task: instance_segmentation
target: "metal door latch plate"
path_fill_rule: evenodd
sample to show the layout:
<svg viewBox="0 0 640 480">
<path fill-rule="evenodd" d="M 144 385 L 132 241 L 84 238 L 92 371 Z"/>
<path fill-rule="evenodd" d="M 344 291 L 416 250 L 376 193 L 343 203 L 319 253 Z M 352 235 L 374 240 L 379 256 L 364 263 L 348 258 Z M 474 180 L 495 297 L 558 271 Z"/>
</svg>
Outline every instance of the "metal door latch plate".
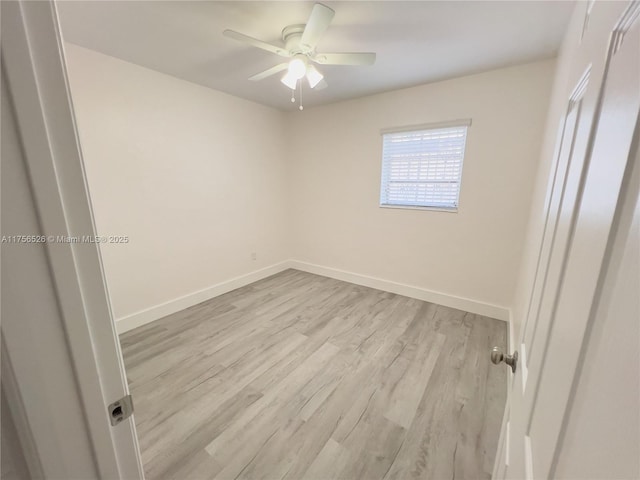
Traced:
<svg viewBox="0 0 640 480">
<path fill-rule="evenodd" d="M 113 403 L 108 406 L 108 413 L 112 426 L 114 426 L 126 419 L 132 414 L 134 410 L 132 396 L 128 395 Z"/>
</svg>

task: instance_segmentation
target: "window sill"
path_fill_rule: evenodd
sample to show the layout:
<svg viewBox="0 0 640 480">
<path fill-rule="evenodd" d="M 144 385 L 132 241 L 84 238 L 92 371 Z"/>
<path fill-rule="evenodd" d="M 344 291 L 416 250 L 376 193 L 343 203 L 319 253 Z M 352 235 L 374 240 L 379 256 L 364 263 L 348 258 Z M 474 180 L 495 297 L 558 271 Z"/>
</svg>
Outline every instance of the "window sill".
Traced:
<svg viewBox="0 0 640 480">
<path fill-rule="evenodd" d="M 458 213 L 458 207 L 451 208 L 445 207 L 436 207 L 418 206 L 414 206 L 394 205 L 380 204 L 379 207 L 382 208 L 394 209 L 417 210 L 421 210 L 441 212 L 452 213 Z"/>
</svg>

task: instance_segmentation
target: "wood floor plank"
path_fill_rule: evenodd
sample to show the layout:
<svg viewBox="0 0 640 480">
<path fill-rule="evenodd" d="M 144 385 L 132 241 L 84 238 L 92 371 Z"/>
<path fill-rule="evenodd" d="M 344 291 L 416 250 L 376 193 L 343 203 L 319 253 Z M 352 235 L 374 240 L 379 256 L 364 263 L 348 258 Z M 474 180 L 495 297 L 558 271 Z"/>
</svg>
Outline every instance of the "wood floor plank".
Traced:
<svg viewBox="0 0 640 480">
<path fill-rule="evenodd" d="M 221 467 L 206 453 L 205 448 L 211 439 L 230 426 L 233 421 L 246 410 L 249 406 L 262 397 L 262 393 L 247 387 L 221 405 L 205 422 L 201 422 L 190 434 L 186 441 L 172 443 L 172 449 L 164 449 L 160 455 L 156 455 L 144 464 L 148 478 L 163 478 L 167 479 L 198 478 L 189 476 L 192 472 L 206 466 L 209 473 L 206 477 L 212 476 L 215 471 L 219 471 Z"/>
<path fill-rule="evenodd" d="M 350 460 L 350 455 L 349 451 L 336 441 L 330 438 L 326 443 L 309 468 L 305 473 L 305 478 L 312 479 L 323 480 L 342 479 L 341 473 L 346 467 Z"/>
<path fill-rule="evenodd" d="M 165 405 L 165 409 L 173 413 L 161 422 L 155 422 L 149 426 L 142 424 L 141 448 L 152 457 L 157 454 L 161 454 L 163 446 L 163 440 L 169 437 L 175 442 L 187 441 L 190 434 L 204 419 L 208 419 L 222 405 L 251 383 L 256 378 L 265 372 L 286 355 L 307 339 L 304 335 L 294 334 L 291 338 L 274 348 L 272 353 L 262 361 L 257 360 L 246 365 L 239 365 L 234 369 L 226 369 L 211 379 L 208 384 L 203 384 L 201 388 L 187 392 L 183 395 L 184 401 L 170 405 Z"/>
<path fill-rule="evenodd" d="M 385 479 L 401 480 L 423 478 L 433 479 L 446 478 L 453 478 L 453 465 L 458 459 L 454 458 L 455 446 L 458 431 L 457 418 L 458 410 L 453 401 L 462 370 L 471 326 L 463 322 L 464 312 L 460 312 L 438 307 L 433 324 L 435 330 L 448 333 L 442 352 L 432 374 L 407 436 L 390 469 L 385 475 Z"/>
<path fill-rule="evenodd" d="M 407 429 L 409 428 L 415 416 L 419 403 L 422 398 L 436 363 L 440 356 L 446 337 L 435 332 L 432 343 L 425 339 L 422 343 L 422 347 L 400 381 L 396 388 L 385 413 L 386 418 Z"/>
<path fill-rule="evenodd" d="M 259 403 L 254 404 L 251 408 L 246 410 L 242 416 L 231 429 L 226 430 L 212 441 L 205 449 L 212 455 L 216 455 L 221 450 L 230 448 L 230 443 L 237 437 L 246 434 L 248 425 L 259 415 L 266 416 L 264 410 L 268 408 L 274 408 L 280 405 L 279 401 L 286 401 L 310 380 L 322 367 L 323 363 L 337 352 L 338 348 L 328 343 L 325 343 L 311 355 L 297 368 L 277 385 L 267 391 Z"/>
<path fill-rule="evenodd" d="M 135 417 L 147 479 L 331 479 L 490 478 L 506 395 L 506 369 L 489 365 L 489 351 L 492 346 L 506 347 L 506 326 L 504 322 L 421 301 L 294 270 L 289 270 L 187 309 L 120 336 L 128 377 L 136 406 Z"/>
<path fill-rule="evenodd" d="M 221 463 L 225 463 L 225 467 L 216 478 L 236 478 L 259 452 L 280 429 L 285 429 L 289 423 L 282 423 L 287 418 L 296 425 L 300 425 L 304 421 L 295 418 L 303 398 L 296 402 L 295 395 L 321 368 L 324 363 L 337 352 L 338 348 L 326 342 L 278 386 L 268 392 L 259 400 L 246 410 L 245 414 L 206 447 L 206 451 Z M 293 414 L 282 416 L 287 410 L 291 410 Z"/>
<path fill-rule="evenodd" d="M 286 437 L 286 454 L 283 458 L 281 451 L 266 452 L 263 456 L 255 461 L 253 467 L 254 471 L 263 471 L 286 472 L 281 478 L 292 480 L 304 478 L 304 473 L 321 451 L 324 445 L 332 436 L 345 413 L 351 400 L 374 379 L 379 377 L 380 368 L 371 364 L 353 363 L 344 375 L 343 380 L 327 399 L 304 424 Z"/>
</svg>

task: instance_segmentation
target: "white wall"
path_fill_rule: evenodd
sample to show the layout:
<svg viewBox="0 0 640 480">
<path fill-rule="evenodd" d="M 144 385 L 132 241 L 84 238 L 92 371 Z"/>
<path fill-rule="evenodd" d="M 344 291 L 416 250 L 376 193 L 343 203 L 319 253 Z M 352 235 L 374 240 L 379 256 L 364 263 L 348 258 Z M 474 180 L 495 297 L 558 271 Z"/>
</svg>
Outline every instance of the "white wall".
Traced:
<svg viewBox="0 0 640 480">
<path fill-rule="evenodd" d="M 554 70 L 554 61 L 544 61 L 425 85 L 320 107 L 287 116 L 289 182 L 290 186 L 293 257 L 298 260 L 385 279 L 482 303 L 506 307 L 511 307 L 519 267 Z M 446 121 L 471 117 L 464 163 L 459 212 L 455 213 L 378 208 L 381 154 L 381 128 Z"/>
<path fill-rule="evenodd" d="M 289 253 L 285 207 L 285 174 L 283 113 L 77 46 L 66 44 L 66 58 L 98 235 L 128 235 L 129 244 L 103 244 L 102 254 L 115 317 L 122 318 L 285 260 Z M 252 260 L 251 252 L 257 253 L 257 260 Z"/>
</svg>

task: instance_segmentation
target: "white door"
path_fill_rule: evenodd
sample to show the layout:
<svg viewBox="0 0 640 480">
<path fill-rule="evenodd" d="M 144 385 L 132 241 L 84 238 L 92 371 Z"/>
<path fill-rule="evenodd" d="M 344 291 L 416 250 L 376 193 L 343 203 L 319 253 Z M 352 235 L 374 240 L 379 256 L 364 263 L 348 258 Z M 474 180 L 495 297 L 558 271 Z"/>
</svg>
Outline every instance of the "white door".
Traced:
<svg viewBox="0 0 640 480">
<path fill-rule="evenodd" d="M 595 323 L 602 320 L 597 314 L 614 240 L 618 230 L 620 213 L 624 207 L 621 199 L 633 165 L 636 160 L 634 138 L 638 133 L 638 119 L 640 108 L 640 2 L 600 2 L 582 4 L 585 28 L 581 44 L 573 57 L 570 94 L 557 149 L 556 168 L 550 184 L 547 216 L 529 308 L 518 347 L 520 358 L 510 394 L 508 418 L 495 470 L 495 478 L 532 479 L 556 478 L 559 450 L 580 372 L 585 346 L 585 336 Z"/>
<path fill-rule="evenodd" d="M 12 217 L 2 225 L 11 228 L 2 234 L 31 237 L 31 245 L 3 248 L 3 293 L 9 292 L 9 302 L 3 302 L 2 335 L 4 361 L 7 354 L 15 380 L 14 405 L 24 418 L 25 438 L 29 436 L 33 471 L 41 472 L 43 478 L 143 478 L 134 422 L 132 416 L 113 426 L 107 406 L 128 395 L 128 387 L 103 273 L 98 244 L 85 239 L 96 236 L 65 71 L 62 44 L 53 1 L 22 2 L 0 2 L 2 11 L 2 73 L 3 121 L 10 121 L 14 148 L 6 150 L 3 137 L 3 162 L 14 183 L 2 193 Z M 5 152 L 11 158 L 5 163 Z"/>
</svg>

